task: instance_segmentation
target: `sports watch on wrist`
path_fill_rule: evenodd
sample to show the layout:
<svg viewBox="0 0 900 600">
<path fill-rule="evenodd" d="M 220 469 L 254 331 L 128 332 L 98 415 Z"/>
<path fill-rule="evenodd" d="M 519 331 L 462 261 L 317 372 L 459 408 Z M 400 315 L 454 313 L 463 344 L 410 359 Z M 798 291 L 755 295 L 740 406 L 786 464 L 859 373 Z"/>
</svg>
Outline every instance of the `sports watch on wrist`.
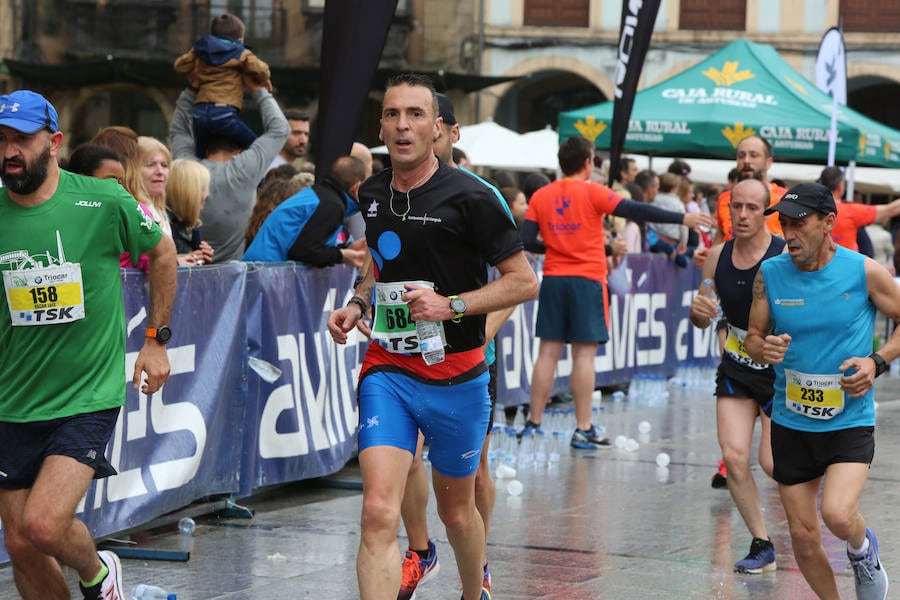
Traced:
<svg viewBox="0 0 900 600">
<path fill-rule="evenodd" d="M 456 315 L 450 319 L 457 324 L 464 315 L 468 307 L 466 302 L 460 297 L 456 295 L 452 295 L 447 298 L 450 300 L 450 308 Z"/>
<path fill-rule="evenodd" d="M 869 354 L 869 356 L 875 364 L 876 368 L 874 377 L 878 377 L 887 371 L 888 366 L 884 358 L 880 355 L 876 353 Z"/>
<path fill-rule="evenodd" d="M 162 344 L 166 344 L 171 339 L 172 333 L 170 328 L 166 325 L 162 325 L 156 328 L 148 327 L 145 334 L 147 338 L 151 338 Z"/>
</svg>

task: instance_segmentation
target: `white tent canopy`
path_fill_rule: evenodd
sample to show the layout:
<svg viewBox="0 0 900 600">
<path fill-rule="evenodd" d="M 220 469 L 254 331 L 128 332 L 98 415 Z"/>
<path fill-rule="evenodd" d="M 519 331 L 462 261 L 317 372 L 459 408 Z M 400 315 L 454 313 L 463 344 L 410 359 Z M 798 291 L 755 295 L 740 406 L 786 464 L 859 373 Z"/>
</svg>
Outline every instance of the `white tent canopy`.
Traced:
<svg viewBox="0 0 900 600">
<path fill-rule="evenodd" d="M 501 126 L 489 120 L 475 125 L 460 126 L 460 140 L 455 146 L 465 151 L 473 166 L 516 171 L 527 171 L 540 170 L 555 171 L 557 167 L 558 134 L 550 128 L 521 134 Z M 371 148 L 372 154 L 388 154 L 384 145 Z"/>
<path fill-rule="evenodd" d="M 558 171 L 558 134 L 550 128 L 519 134 L 489 120 L 478 124 L 460 127 L 460 139 L 456 146 L 465 151 L 474 167 L 522 171 L 544 170 Z M 900 193 L 900 170 L 871 167 L 856 167 L 853 174 L 855 190 L 864 192 L 884 194 Z M 696 183 L 726 184 L 728 172 L 737 165 L 734 160 L 692 159 L 686 159 L 692 170 L 690 177 Z M 769 178 L 779 178 L 791 185 L 802 182 L 816 181 L 825 165 L 786 163 L 775 161 L 768 174 Z M 652 161 L 652 168 L 659 173 L 665 171 L 673 157 L 633 155 L 640 169 L 648 168 Z M 388 154 L 384 145 L 370 149 L 375 154 Z"/>
<path fill-rule="evenodd" d="M 889 194 L 900 193 L 900 170 L 871 167 L 856 167 L 853 172 L 854 189 L 858 191 L 881 194 Z M 732 160 L 694 159 L 684 159 L 691 167 L 690 179 L 696 183 L 725 184 L 730 170 L 736 166 L 736 162 Z M 783 163 L 775 161 L 768 173 L 768 179 L 776 178 L 784 180 L 789 186 L 799 183 L 817 181 L 825 165 L 818 165 L 791 163 Z M 664 172 L 672 161 L 672 157 L 653 156 L 651 169 L 657 172 Z M 647 168 L 652 158 L 642 155 L 627 155 L 633 157 L 641 169 Z"/>
</svg>

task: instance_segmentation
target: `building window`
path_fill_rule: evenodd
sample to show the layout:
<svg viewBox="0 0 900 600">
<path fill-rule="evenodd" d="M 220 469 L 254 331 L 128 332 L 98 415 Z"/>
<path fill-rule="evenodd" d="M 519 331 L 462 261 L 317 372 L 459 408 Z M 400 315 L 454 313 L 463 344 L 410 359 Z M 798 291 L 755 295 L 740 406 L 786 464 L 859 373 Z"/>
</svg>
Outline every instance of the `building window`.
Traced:
<svg viewBox="0 0 900 600">
<path fill-rule="evenodd" d="M 245 26 L 244 44 L 253 50 L 255 54 L 269 63 L 279 63 L 283 61 L 286 41 L 286 11 L 283 0 L 210 0 L 205 8 L 202 3 L 194 3 L 195 25 L 194 40 L 209 33 L 209 25 L 212 18 L 226 12 L 232 13 L 241 19 Z"/>
<path fill-rule="evenodd" d="M 590 0 L 524 0 L 524 26 L 555 26 L 578 27 L 589 27 Z"/>
<path fill-rule="evenodd" d="M 683 30 L 729 30 L 744 31 L 746 27 L 746 10 L 747 0 L 680 0 L 679 27 Z"/>
<path fill-rule="evenodd" d="M 325 0 L 303 0 L 302 6 L 302 10 L 307 13 L 314 12 L 324 12 Z M 404 16 L 410 14 L 410 5 L 412 0 L 398 0 L 395 12 L 395 16 Z"/>
<path fill-rule="evenodd" d="M 118 3 L 81 0 L 68 0 L 65 5 L 64 12 L 72 38 L 71 49 L 75 52 L 93 54 L 108 54 L 140 56 L 158 54 L 168 50 L 168 33 L 170 25 L 176 21 L 176 4 L 174 0 L 159 0 L 144 3 L 124 2 Z"/>
<path fill-rule="evenodd" d="M 842 21 L 844 31 L 853 32 L 887 32 L 894 33 L 900 30 L 900 4 L 895 0 L 841 0 L 839 10 L 840 17 Z"/>
</svg>

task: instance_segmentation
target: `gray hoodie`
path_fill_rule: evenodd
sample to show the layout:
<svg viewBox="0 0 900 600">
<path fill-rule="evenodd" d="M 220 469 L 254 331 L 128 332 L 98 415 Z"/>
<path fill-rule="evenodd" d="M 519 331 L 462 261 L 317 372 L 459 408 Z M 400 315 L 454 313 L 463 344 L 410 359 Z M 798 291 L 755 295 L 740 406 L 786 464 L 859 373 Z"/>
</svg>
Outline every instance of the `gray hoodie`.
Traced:
<svg viewBox="0 0 900 600">
<path fill-rule="evenodd" d="M 289 125 L 276 101 L 265 88 L 258 88 L 251 97 L 260 110 L 264 132 L 250 147 L 226 162 L 205 160 L 199 161 L 210 170 L 210 195 L 201 214 L 203 238 L 215 250 L 214 263 L 241 259 L 244 252 L 244 233 L 256 199 L 257 186 L 264 176 L 271 162 L 282 148 L 290 132 Z M 192 124 L 194 94 L 186 90 L 181 93 L 176 103 L 170 130 L 172 138 L 174 159 L 187 158 L 196 160 Z"/>
</svg>

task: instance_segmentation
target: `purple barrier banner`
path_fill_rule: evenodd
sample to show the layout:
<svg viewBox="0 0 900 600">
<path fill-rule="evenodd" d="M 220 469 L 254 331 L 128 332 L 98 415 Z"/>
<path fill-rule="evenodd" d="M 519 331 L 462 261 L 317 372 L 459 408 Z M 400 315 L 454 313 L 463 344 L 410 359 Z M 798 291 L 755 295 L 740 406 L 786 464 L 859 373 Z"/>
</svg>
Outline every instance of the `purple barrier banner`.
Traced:
<svg viewBox="0 0 900 600">
<path fill-rule="evenodd" d="M 356 383 L 367 340 L 358 334 L 345 346 L 335 345 L 327 331 L 326 320 L 335 308 L 345 305 L 352 294 L 349 284 L 353 277 L 348 268 L 313 269 L 291 264 L 252 269 L 248 274 L 248 291 L 252 290 L 247 322 L 247 340 L 251 359 L 262 360 L 249 374 L 250 394 L 247 399 L 245 460 L 253 460 L 252 468 L 245 463 L 241 494 L 246 496 L 256 487 L 331 474 L 340 469 L 355 452 L 358 417 L 356 398 Z"/>
<path fill-rule="evenodd" d="M 349 300 L 355 270 L 342 265 L 327 269 L 309 269 L 292 263 L 269 265 L 231 263 L 179 271 L 177 296 L 171 324 L 174 336 L 168 347 L 172 376 L 161 390 L 147 397 L 131 387 L 130 379 L 147 323 L 148 298 L 145 275 L 138 271 L 122 271 L 126 321 L 126 402 L 106 453 L 119 475 L 93 483 L 77 511 L 96 538 L 131 529 L 211 495 L 248 496 L 260 487 L 335 473 L 355 454 L 358 419 L 356 384 L 368 340 L 355 331 L 346 346 L 335 345 L 324 327 L 329 313 Z M 627 382 L 638 369 L 642 374 L 673 375 L 679 365 L 714 366 L 719 355 L 714 331 L 695 329 L 688 321 L 689 306 L 700 281 L 696 268 L 678 269 L 660 255 L 631 256 L 610 277 L 610 342 L 600 347 L 595 362 L 598 385 Z M 502 405 L 527 403 L 538 340 L 533 337 L 537 301 L 518 307 L 497 338 L 498 398 Z M 567 389 L 572 358 L 566 351 L 557 370 L 556 392 Z M 531 261 L 540 276 L 542 260 Z M 0 545 L 0 563 L 9 559 Z"/>
<path fill-rule="evenodd" d="M 205 495 L 237 492 L 240 472 L 234 468 L 241 456 L 240 432 L 246 423 L 243 406 L 246 346 L 243 328 L 245 267 L 240 263 L 178 272 L 178 290 L 172 320 L 173 337 L 167 348 L 172 375 L 162 389 L 148 397 L 131 387 L 130 381 L 139 349 L 143 345 L 148 303 L 144 274 L 130 271 L 123 274 L 127 338 L 126 373 L 126 401 L 106 453 L 119 475 L 95 482 L 88 491 L 80 515 L 95 536 L 102 536 L 134 526 L 186 505 Z"/>
<path fill-rule="evenodd" d="M 680 364 L 711 366 L 718 364 L 719 351 L 715 332 L 710 329 L 701 330 L 693 326 L 688 319 L 690 305 L 699 285 L 700 271 L 692 266 L 685 269 L 677 267 L 661 255 L 629 255 L 609 277 L 610 300 L 609 343 L 600 345 L 595 361 L 596 383 L 600 385 L 627 383 L 639 368 L 642 374 L 673 376 Z M 506 406 L 528 403 L 533 365 L 538 355 L 539 339 L 533 336 L 538 305 L 537 301 L 519 306 L 497 335 L 498 402 Z M 554 393 L 567 390 L 572 367 L 570 350 L 567 346 L 558 365 Z M 542 273 L 542 258 L 530 261 L 540 277 Z"/>
</svg>

